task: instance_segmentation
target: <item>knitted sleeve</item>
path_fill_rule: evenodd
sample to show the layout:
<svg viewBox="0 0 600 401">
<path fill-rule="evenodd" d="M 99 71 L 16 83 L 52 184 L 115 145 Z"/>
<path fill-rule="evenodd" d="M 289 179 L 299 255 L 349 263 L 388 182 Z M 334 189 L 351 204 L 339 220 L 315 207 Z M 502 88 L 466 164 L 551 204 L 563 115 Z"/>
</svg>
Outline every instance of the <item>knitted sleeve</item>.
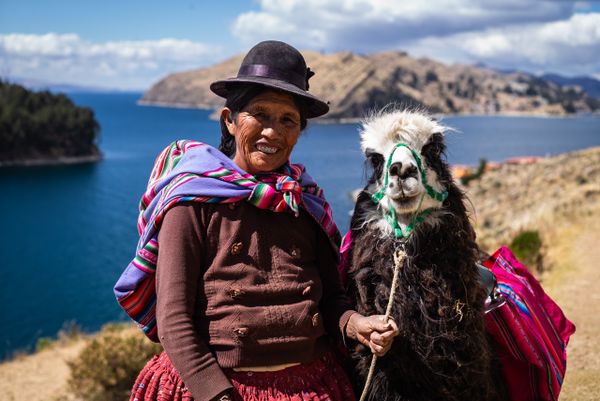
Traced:
<svg viewBox="0 0 600 401">
<path fill-rule="evenodd" d="M 203 253 L 204 234 L 200 227 L 199 206 L 190 204 L 176 205 L 165 214 L 159 235 L 160 251 L 158 257 L 156 275 L 156 288 L 157 298 L 156 311 L 159 339 L 169 357 L 196 401 L 207 401 L 232 386 L 218 364 L 216 359 L 209 349 L 206 343 L 200 336 L 194 323 L 196 300 L 203 272 Z"/>
<path fill-rule="evenodd" d="M 323 286 L 323 296 L 320 303 L 320 309 L 323 314 L 324 322 L 327 332 L 337 340 L 341 340 L 345 342 L 345 327 L 350 317 L 355 311 L 353 310 L 350 302 L 346 295 L 341 283 L 337 269 L 338 261 L 338 256 L 331 246 L 328 237 L 318 228 L 317 243 L 317 262 Z"/>
</svg>

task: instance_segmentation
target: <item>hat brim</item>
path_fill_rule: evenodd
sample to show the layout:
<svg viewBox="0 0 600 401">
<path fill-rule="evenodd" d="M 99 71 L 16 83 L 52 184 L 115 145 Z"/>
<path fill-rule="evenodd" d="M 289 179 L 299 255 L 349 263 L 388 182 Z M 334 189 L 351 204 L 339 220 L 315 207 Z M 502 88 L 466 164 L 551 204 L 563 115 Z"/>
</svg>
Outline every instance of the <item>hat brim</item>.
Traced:
<svg viewBox="0 0 600 401">
<path fill-rule="evenodd" d="M 220 96 L 226 98 L 240 86 L 246 84 L 254 84 L 274 89 L 292 94 L 301 98 L 306 106 L 306 118 L 313 118 L 321 116 L 325 114 L 329 111 L 329 107 L 327 103 L 316 97 L 308 92 L 303 90 L 292 84 L 279 80 L 270 78 L 249 76 L 250 77 L 239 77 L 226 79 L 213 82 L 210 86 L 211 91 Z"/>
</svg>

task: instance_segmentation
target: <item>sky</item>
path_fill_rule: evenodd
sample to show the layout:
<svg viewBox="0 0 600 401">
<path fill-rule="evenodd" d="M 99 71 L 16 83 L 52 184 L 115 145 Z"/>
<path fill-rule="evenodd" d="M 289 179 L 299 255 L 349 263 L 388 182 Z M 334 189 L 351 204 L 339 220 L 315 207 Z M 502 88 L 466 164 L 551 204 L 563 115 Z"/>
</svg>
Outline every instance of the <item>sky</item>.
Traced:
<svg viewBox="0 0 600 401">
<path fill-rule="evenodd" d="M 568 76 L 588 75 L 600 79 L 600 1 L 532 0 L 435 0 L 421 1 L 397 0 L 268 0 L 241 1 L 158 0 L 105 0 L 101 1 L 67 0 L 0 0 L 0 78 L 129 90 L 144 90 L 170 73 L 208 66 L 245 51 L 261 40 L 274 39 L 286 41 L 301 50 L 307 49 L 325 52 L 351 51 L 363 54 L 389 50 L 403 50 L 416 57 L 426 57 L 447 63 L 484 64 L 494 68 L 526 71 L 538 74 L 550 72 Z"/>
</svg>

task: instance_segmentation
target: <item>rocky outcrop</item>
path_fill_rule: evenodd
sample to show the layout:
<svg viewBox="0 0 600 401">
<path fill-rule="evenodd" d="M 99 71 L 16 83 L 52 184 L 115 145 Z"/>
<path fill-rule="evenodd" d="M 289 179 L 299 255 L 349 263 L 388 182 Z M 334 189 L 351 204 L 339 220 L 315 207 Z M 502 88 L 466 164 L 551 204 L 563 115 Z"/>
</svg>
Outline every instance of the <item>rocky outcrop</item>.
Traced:
<svg viewBox="0 0 600 401">
<path fill-rule="evenodd" d="M 448 65 L 425 58 L 414 58 L 403 52 L 394 51 L 363 55 L 347 52 L 328 54 L 304 51 L 307 63 L 317 74 L 310 80 L 310 90 L 316 95 L 330 102 L 331 110 L 327 117 L 333 119 L 360 118 L 370 111 L 392 103 L 415 107 L 425 107 L 435 113 L 470 114 L 517 114 L 562 115 L 579 112 L 594 112 L 600 109 L 600 100 L 589 97 L 580 87 L 563 87 L 555 83 L 521 72 L 504 73 L 481 67 L 462 65 Z M 211 67 L 169 75 L 151 87 L 143 96 L 140 103 L 187 107 L 218 108 L 224 101 L 209 91 L 209 84 L 215 80 L 235 76 L 242 59 L 241 55 Z"/>
</svg>

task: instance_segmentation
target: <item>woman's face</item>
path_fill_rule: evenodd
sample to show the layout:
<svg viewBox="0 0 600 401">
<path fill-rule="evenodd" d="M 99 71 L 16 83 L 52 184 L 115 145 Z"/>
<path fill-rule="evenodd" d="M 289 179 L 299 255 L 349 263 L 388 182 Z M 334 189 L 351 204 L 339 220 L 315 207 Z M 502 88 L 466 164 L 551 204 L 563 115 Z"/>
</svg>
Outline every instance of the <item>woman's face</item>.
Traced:
<svg viewBox="0 0 600 401">
<path fill-rule="evenodd" d="M 224 108 L 222 112 L 229 132 L 235 137 L 236 151 L 233 160 L 239 167 L 251 174 L 274 171 L 287 162 L 301 131 L 301 124 L 300 113 L 291 95 L 273 91 L 267 90 L 254 97 L 238 114 L 234 120 L 230 109 Z"/>
</svg>

